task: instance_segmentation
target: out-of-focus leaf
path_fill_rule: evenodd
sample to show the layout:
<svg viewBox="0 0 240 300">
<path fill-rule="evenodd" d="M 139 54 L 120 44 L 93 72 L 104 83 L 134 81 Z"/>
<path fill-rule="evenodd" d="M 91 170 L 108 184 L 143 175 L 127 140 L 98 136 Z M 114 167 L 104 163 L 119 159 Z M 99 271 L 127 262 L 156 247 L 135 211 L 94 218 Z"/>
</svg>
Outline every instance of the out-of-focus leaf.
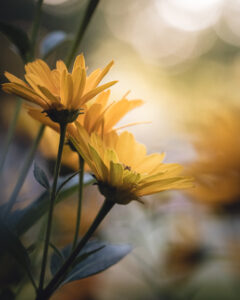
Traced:
<svg viewBox="0 0 240 300">
<path fill-rule="evenodd" d="M 13 300 L 15 299 L 15 295 L 10 289 L 7 288 L 3 289 L 0 293 L 0 299 L 3 300 Z"/>
<path fill-rule="evenodd" d="M 46 189 L 49 190 L 50 186 L 48 178 L 44 171 L 35 163 L 34 164 L 34 168 L 33 173 L 36 180 L 36 181 Z"/>
<path fill-rule="evenodd" d="M 85 246 L 80 252 L 78 256 L 72 269 L 66 277 L 62 284 L 62 285 L 70 282 L 88 277 L 94 275 L 103 271 L 107 269 L 118 262 L 129 253 L 133 248 L 129 245 L 115 245 L 95 240 L 88 242 Z M 54 254 L 51 260 L 51 271 L 53 275 L 57 272 L 60 267 L 61 267 L 62 263 L 58 256 Z M 66 258 L 70 255 L 71 247 L 69 246 L 64 248 L 62 252 L 65 258 Z"/>
<path fill-rule="evenodd" d="M 11 24 L 8 24 L 4 22 L 0 21 L 0 32 L 2 32 L 12 43 L 17 49 L 17 50 L 19 54 L 22 58 L 25 63 L 27 60 L 27 55 L 30 49 L 30 43 L 29 39 L 27 35 L 22 29 Z"/>
<path fill-rule="evenodd" d="M 31 274 L 31 265 L 29 257 L 27 251 L 19 239 L 6 225 L 1 219 L 0 222 L 0 242 L 1 240 L 0 256 L 6 252 L 14 257 L 16 260 L 22 267 L 25 270 L 31 281 L 34 284 L 33 278 Z"/>
<path fill-rule="evenodd" d="M 42 57 L 46 59 L 49 55 L 55 51 L 63 45 L 73 40 L 73 37 L 70 35 L 62 31 L 54 31 L 45 36 L 40 46 L 40 53 Z"/>
<path fill-rule="evenodd" d="M 30 228 L 48 211 L 49 205 L 49 192 L 45 191 L 34 201 L 30 205 L 23 209 L 19 209 L 12 212 L 9 216 L 8 224 L 17 235 L 20 236 L 26 232 Z M 72 194 L 77 191 L 78 187 L 78 178 L 74 178 L 68 182 L 64 187 L 57 197 L 56 202 L 57 203 L 62 201 Z M 84 186 L 88 186 L 95 181 L 90 174 L 84 174 Z M 60 179 L 60 181 L 66 179 Z"/>
</svg>

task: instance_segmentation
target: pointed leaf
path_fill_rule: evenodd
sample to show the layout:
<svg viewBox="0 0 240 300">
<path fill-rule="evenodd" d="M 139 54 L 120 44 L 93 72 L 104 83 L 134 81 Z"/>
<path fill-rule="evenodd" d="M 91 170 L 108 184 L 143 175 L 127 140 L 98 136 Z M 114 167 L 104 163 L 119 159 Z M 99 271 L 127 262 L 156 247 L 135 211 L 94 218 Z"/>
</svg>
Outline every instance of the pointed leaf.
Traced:
<svg viewBox="0 0 240 300">
<path fill-rule="evenodd" d="M 26 62 L 27 58 L 27 53 L 29 52 L 30 48 L 30 42 L 26 33 L 21 29 L 11 24 L 8 24 L 4 22 L 0 21 L 0 32 L 1 32 L 8 38 L 17 49 L 24 62 Z"/>
<path fill-rule="evenodd" d="M 0 219 L 0 239 L 1 241 L 0 256 L 4 253 L 8 252 L 8 254 L 12 255 L 16 260 L 22 267 L 26 272 L 34 286 L 36 287 L 34 283 L 33 278 L 31 274 L 31 265 L 27 250 L 25 248 L 22 244 L 18 237 L 8 228 L 4 222 Z"/>
<path fill-rule="evenodd" d="M 20 236 L 26 232 L 30 228 L 48 211 L 49 205 L 49 191 L 44 191 L 35 201 L 25 208 L 16 210 L 12 212 L 8 219 L 8 224 L 17 235 Z M 78 190 L 78 178 L 73 178 L 67 183 L 59 194 L 56 200 L 56 204 L 62 201 L 72 194 Z M 95 181 L 90 174 L 84 174 L 84 186 L 90 185 Z M 60 181 L 62 180 L 64 179 L 60 179 Z"/>
<path fill-rule="evenodd" d="M 42 57 L 46 59 L 49 55 L 55 51 L 63 45 L 73 40 L 72 36 L 68 34 L 63 31 L 54 31 L 45 36 L 40 46 L 40 53 Z"/>
<path fill-rule="evenodd" d="M 71 175 L 66 178 L 67 179 L 63 178 L 63 180 L 59 180 L 58 185 L 57 194 L 61 191 L 64 186 L 74 177 L 78 174 L 79 174 L 80 170 L 78 171 L 77 171 Z"/>
<path fill-rule="evenodd" d="M 33 173 L 36 180 L 36 181 L 46 189 L 49 190 L 50 186 L 48 178 L 44 171 L 35 163 L 34 164 L 34 168 Z"/>
<path fill-rule="evenodd" d="M 75 261 L 75 265 L 65 279 L 62 284 L 65 284 L 70 282 L 88 277 L 99 273 L 107 269 L 118 262 L 129 253 L 133 248 L 129 245 L 114 245 L 94 240 L 88 242 L 79 254 L 77 260 Z M 61 266 L 61 262 L 58 256 L 53 255 L 51 261 L 51 271 L 53 276 Z M 64 248 L 62 252 L 66 258 L 69 256 L 71 249 L 70 245 L 69 247 Z"/>
</svg>

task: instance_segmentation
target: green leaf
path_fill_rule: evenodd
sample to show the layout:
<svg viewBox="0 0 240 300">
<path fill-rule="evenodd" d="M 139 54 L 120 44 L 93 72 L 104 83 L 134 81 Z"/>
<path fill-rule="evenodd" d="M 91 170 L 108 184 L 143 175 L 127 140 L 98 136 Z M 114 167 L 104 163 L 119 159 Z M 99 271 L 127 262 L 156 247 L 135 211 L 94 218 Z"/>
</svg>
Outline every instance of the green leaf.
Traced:
<svg viewBox="0 0 240 300">
<path fill-rule="evenodd" d="M 0 295 L 0 299 L 3 300 L 15 300 L 15 294 L 8 288 L 3 288 L 5 289 L 1 290 Z"/>
<path fill-rule="evenodd" d="M 33 173 L 35 178 L 37 182 L 41 185 L 47 190 L 49 190 L 50 186 L 48 178 L 44 171 L 35 163 L 34 164 L 34 168 Z"/>
<path fill-rule="evenodd" d="M 74 177 L 78 174 L 79 174 L 80 170 L 78 171 L 77 171 L 65 179 L 65 178 L 60 179 L 58 183 L 58 187 L 57 192 L 56 194 L 58 195 L 59 193 L 68 182 Z"/>
<path fill-rule="evenodd" d="M 129 245 L 116 245 L 110 244 L 96 240 L 90 240 L 84 247 L 80 252 L 76 260 L 72 269 L 66 277 L 62 284 L 62 285 L 70 282 L 88 277 L 99 273 L 107 269 L 118 262 L 129 253 L 133 248 Z M 56 254 L 53 254 L 51 260 L 50 268 L 53 275 L 58 271 L 62 264 L 62 262 Z M 67 246 L 61 251 L 66 259 L 71 253 L 71 246 Z"/>
<path fill-rule="evenodd" d="M 22 58 L 25 63 L 27 60 L 27 55 L 30 49 L 30 43 L 29 39 L 27 35 L 23 30 L 18 27 L 14 26 L 15 25 L 10 24 L 0 21 L 0 32 L 2 32 L 17 49 L 17 50 L 19 54 Z"/>
<path fill-rule="evenodd" d="M 45 36 L 40 46 L 40 52 L 41 56 L 45 59 L 52 53 L 58 49 L 62 46 L 72 41 L 73 39 L 74 38 L 70 35 L 62 31 L 54 31 Z"/>
<path fill-rule="evenodd" d="M 8 228 L 4 222 L 0 219 L 0 239 L 1 241 L 0 256 L 6 252 L 14 257 L 16 260 L 22 267 L 26 272 L 34 287 L 36 288 L 31 272 L 31 265 L 29 257 L 27 251 L 22 244 L 18 237 Z"/>
<path fill-rule="evenodd" d="M 19 236 L 23 234 L 29 229 L 48 211 L 49 205 L 49 192 L 45 191 L 32 203 L 28 206 L 26 208 L 13 211 L 8 218 L 9 225 L 15 233 Z M 59 203 L 78 190 L 78 178 L 74 178 L 68 182 L 59 194 L 56 200 L 56 203 Z M 84 186 L 90 185 L 95 181 L 90 174 L 84 174 Z M 61 181 L 66 179 L 60 179 Z"/>
</svg>

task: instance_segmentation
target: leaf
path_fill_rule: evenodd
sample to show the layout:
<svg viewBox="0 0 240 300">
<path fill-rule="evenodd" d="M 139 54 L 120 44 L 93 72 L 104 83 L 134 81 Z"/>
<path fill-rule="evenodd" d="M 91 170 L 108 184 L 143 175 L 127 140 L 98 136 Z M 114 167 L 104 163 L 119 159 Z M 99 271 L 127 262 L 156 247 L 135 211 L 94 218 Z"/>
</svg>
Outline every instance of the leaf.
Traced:
<svg viewBox="0 0 240 300">
<path fill-rule="evenodd" d="M 0 21 L 0 32 L 2 32 L 17 49 L 19 54 L 22 58 L 25 63 L 27 60 L 27 55 L 30 49 L 30 43 L 29 39 L 27 35 L 23 30 L 18 27 L 14 26 L 15 25 L 10 24 Z"/>
<path fill-rule="evenodd" d="M 5 288 L 1 290 L 0 295 L 0 299 L 3 300 L 15 300 L 15 295 L 9 288 Z"/>
<path fill-rule="evenodd" d="M 50 33 L 49 33 L 43 40 L 40 46 L 40 53 L 43 58 L 46 59 L 48 56 L 59 48 L 66 43 L 71 42 L 73 39 L 73 37 L 63 31 L 54 31 Z"/>
<path fill-rule="evenodd" d="M 23 209 L 19 209 L 14 211 L 9 215 L 8 219 L 8 223 L 16 235 L 20 236 L 26 232 L 30 228 L 48 211 L 49 203 L 49 192 L 45 191 L 34 201 L 30 205 Z M 78 178 L 74 178 L 68 182 L 63 189 L 59 194 L 58 198 L 56 200 L 56 204 L 62 201 L 69 196 L 76 192 L 78 188 Z M 89 185 L 95 181 L 90 174 L 84 174 L 84 186 Z"/>
<path fill-rule="evenodd" d="M 49 190 L 50 186 L 48 178 L 44 171 L 35 163 L 34 164 L 34 168 L 33 173 L 36 180 L 36 181 L 46 189 Z"/>
<path fill-rule="evenodd" d="M 26 272 L 34 286 L 36 287 L 31 272 L 31 265 L 29 257 L 27 251 L 22 244 L 18 237 L 8 228 L 4 222 L 0 219 L 0 239 L 1 241 L 0 256 L 4 253 L 8 252 L 8 254 L 12 255 L 16 260 L 22 267 Z"/>
<path fill-rule="evenodd" d="M 79 174 L 80 170 L 78 171 L 77 171 L 65 179 L 64 177 L 63 180 L 59 180 L 58 185 L 57 193 L 55 194 L 59 194 L 59 193 L 66 184 L 74 177 L 78 174 Z"/>
<path fill-rule="evenodd" d="M 132 249 L 131 245 L 116 245 L 110 244 L 96 240 L 93 240 L 88 242 L 85 246 L 80 252 L 78 256 L 74 266 L 63 282 L 62 285 L 70 282 L 88 277 L 99 273 L 107 269 L 118 262 L 129 253 Z M 51 259 L 51 263 L 50 267 L 53 275 L 58 271 L 62 264 L 58 256 L 54 254 Z M 66 259 L 70 254 L 71 246 L 63 248 L 62 253 Z"/>
</svg>

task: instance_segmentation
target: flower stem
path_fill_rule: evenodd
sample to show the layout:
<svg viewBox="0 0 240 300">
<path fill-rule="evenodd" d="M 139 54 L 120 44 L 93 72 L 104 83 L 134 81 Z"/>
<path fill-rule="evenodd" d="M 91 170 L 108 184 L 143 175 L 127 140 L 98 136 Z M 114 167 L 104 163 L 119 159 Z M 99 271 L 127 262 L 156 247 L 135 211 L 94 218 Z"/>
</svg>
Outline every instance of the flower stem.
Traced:
<svg viewBox="0 0 240 300">
<path fill-rule="evenodd" d="M 42 9 L 43 0 L 38 0 L 37 3 L 35 11 L 35 15 L 33 24 L 32 28 L 31 37 L 31 47 L 28 59 L 28 61 L 30 61 L 34 58 L 36 42 L 39 28 L 42 11 L 41 7 Z"/>
<path fill-rule="evenodd" d="M 19 193 L 23 185 L 34 157 L 40 141 L 43 135 L 45 127 L 45 125 L 41 125 L 40 127 L 37 135 L 24 162 L 20 175 L 18 178 L 16 185 L 11 195 L 4 215 L 5 215 L 6 218 L 8 214 L 9 214 L 12 208 L 15 203 Z"/>
<path fill-rule="evenodd" d="M 80 252 L 86 244 L 97 228 L 102 221 L 112 208 L 114 206 L 114 202 L 110 201 L 111 200 L 106 199 L 101 208 L 98 214 L 90 227 L 84 236 L 80 241 L 69 257 L 53 278 L 48 285 L 37 298 L 36 300 L 47 300 L 54 292 L 61 283 L 64 278 L 69 270 L 69 269 Z"/>
<path fill-rule="evenodd" d="M 0 174 L 2 173 L 7 154 L 8 154 L 9 147 L 12 141 L 15 132 L 16 126 L 21 108 L 22 103 L 22 99 L 19 98 L 16 104 L 15 109 L 14 115 L 8 130 L 6 141 L 5 143 L 2 157 L 0 161 Z M 28 54 L 27 62 L 33 59 L 34 57 L 35 48 L 36 40 L 40 22 L 41 14 L 41 7 L 42 9 L 43 0 L 38 0 L 35 13 L 35 17 L 33 23 L 32 31 L 31 36 L 31 48 Z"/>
<path fill-rule="evenodd" d="M 78 202 L 77 215 L 75 233 L 73 243 L 72 250 L 74 250 L 76 246 L 78 237 L 79 236 L 79 232 L 81 220 L 82 202 L 83 187 L 84 169 L 84 160 L 80 154 L 79 155 L 79 166 L 80 170 L 79 177 L 78 197 Z"/>
<path fill-rule="evenodd" d="M 68 67 L 71 65 L 72 61 L 76 54 L 78 48 L 82 40 L 86 30 L 90 22 L 94 12 L 100 0 L 90 0 L 86 9 L 83 20 L 80 24 L 74 41 L 68 55 L 66 59 L 66 66 Z"/>
<path fill-rule="evenodd" d="M 59 142 L 58 153 L 54 171 L 54 176 L 52 188 L 50 195 L 50 200 L 48 216 L 46 233 L 44 246 L 42 262 L 40 277 L 39 284 L 39 292 L 41 292 L 43 288 L 46 269 L 48 250 L 50 239 L 51 230 L 54 206 L 56 195 L 57 187 L 57 183 L 60 170 L 62 154 L 63 150 L 67 125 L 66 123 L 62 123 L 64 124 L 60 124 L 60 138 Z"/>
<path fill-rule="evenodd" d="M 15 131 L 19 115 L 21 109 L 22 99 L 20 98 L 18 98 L 15 108 L 14 115 L 9 127 L 6 139 L 3 150 L 3 153 L 0 162 L 0 174 L 2 174 L 3 169 L 7 154 L 8 154 L 9 147 L 13 138 Z"/>
</svg>

